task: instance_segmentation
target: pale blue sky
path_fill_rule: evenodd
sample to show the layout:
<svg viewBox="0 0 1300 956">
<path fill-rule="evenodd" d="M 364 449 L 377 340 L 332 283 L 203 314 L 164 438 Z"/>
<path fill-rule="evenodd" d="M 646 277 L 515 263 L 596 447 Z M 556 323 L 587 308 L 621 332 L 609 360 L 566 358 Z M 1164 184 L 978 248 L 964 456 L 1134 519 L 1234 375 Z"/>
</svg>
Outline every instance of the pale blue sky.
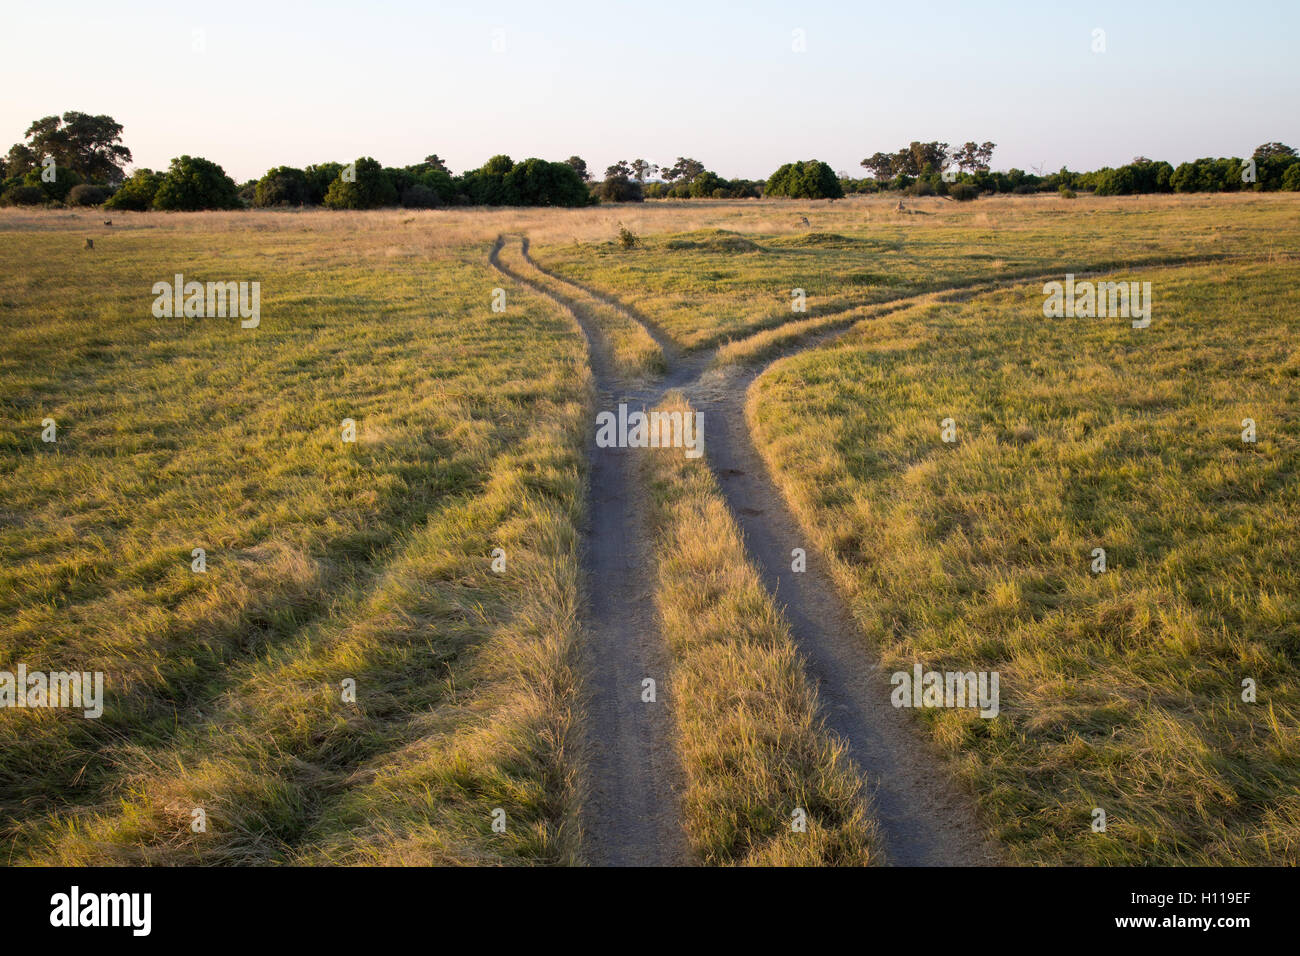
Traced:
<svg viewBox="0 0 1300 956">
<path fill-rule="evenodd" d="M 388 165 L 406 165 L 438 152 L 456 172 L 477 166 L 494 153 L 562 159 L 576 152 L 597 172 L 619 158 L 669 163 L 679 154 L 695 157 L 724 176 L 765 177 L 784 161 L 815 157 L 860 176 L 862 157 L 916 140 L 995 140 L 994 167 L 1094 168 L 1145 155 L 1177 162 L 1205 155 L 1241 155 L 1275 138 L 1300 147 L 1300 4 L 1297 0 L 1117 2 L 803 2 L 606 4 L 559 2 L 441 3 L 437 2 L 211 3 L 59 0 L 10 6 L 0 37 L 0 151 L 19 139 L 32 119 L 69 109 L 111 114 L 122 124 L 137 164 L 159 168 L 181 152 L 206 156 L 242 182 L 277 164 L 297 165 L 371 155 Z M 1091 51 L 1096 28 L 1105 30 L 1105 53 Z M 792 50 L 792 30 L 806 35 L 806 53 Z"/>
</svg>

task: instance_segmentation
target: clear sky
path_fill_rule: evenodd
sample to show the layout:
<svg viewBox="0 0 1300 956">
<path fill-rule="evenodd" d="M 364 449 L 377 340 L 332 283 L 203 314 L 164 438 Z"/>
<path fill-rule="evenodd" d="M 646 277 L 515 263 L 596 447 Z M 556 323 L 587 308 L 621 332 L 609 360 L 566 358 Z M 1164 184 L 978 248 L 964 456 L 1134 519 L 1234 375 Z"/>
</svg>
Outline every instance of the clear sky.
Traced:
<svg viewBox="0 0 1300 956">
<path fill-rule="evenodd" d="M 994 168 L 1087 169 L 1124 163 L 1139 154 L 1176 163 L 1201 156 L 1242 155 L 1272 139 L 1300 147 L 1300 0 L 1075 2 L 734 2 L 579 3 L 548 0 L 465 3 L 352 1 L 317 3 L 60 0 L 9 5 L 0 32 L 0 151 L 19 140 L 33 119 L 71 109 L 115 116 L 138 165 L 159 168 L 181 153 L 206 156 L 241 182 L 271 167 L 373 156 L 386 165 L 407 165 L 436 152 L 457 172 L 478 166 L 494 153 L 559 160 L 578 153 L 596 173 L 618 159 L 671 163 L 679 154 L 696 158 L 725 177 L 764 178 L 785 161 L 817 157 L 859 176 L 862 157 L 918 140 L 995 141 Z M 1093 52 L 1096 29 L 1104 30 L 1105 52 Z M 806 50 L 795 51 L 795 30 L 803 30 Z"/>
</svg>

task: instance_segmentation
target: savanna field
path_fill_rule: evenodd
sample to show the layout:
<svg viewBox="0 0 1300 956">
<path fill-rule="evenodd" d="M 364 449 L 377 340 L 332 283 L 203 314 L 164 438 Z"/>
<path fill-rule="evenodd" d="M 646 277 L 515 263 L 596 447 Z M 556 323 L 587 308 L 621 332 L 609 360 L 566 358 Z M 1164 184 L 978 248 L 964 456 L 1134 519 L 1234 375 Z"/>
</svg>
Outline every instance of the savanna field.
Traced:
<svg viewBox="0 0 1300 956">
<path fill-rule="evenodd" d="M 966 708 L 909 711 L 917 751 L 972 804 L 979 835 L 999 862 L 1033 864 L 1300 864 L 1300 344 L 1300 205 L 1292 194 L 1147 197 L 912 199 L 653 201 L 632 208 L 159 213 L 0 209 L 0 669 L 103 671 L 103 718 L 47 709 L 0 709 L 0 847 L 8 864 L 567 864 L 592 862 L 587 806 L 600 789 L 589 620 L 593 419 L 627 388 L 678 385 L 669 406 L 705 408 L 705 457 L 646 454 L 636 540 L 651 568 L 634 595 L 663 643 L 671 754 L 689 858 L 707 864 L 888 863 L 871 792 L 837 733 L 782 603 L 765 583 L 708 444 L 714 404 L 730 401 L 810 554 L 852 614 L 844 637 L 867 667 L 998 672 L 1002 703 L 992 720 Z M 1067 276 L 1151 283 L 1150 326 L 1119 317 L 1044 317 L 1044 284 Z M 261 282 L 260 319 L 154 317 L 154 283 L 190 279 Z M 609 382 L 597 381 L 577 317 L 608 356 Z M 807 840 L 791 836 L 790 808 L 807 813 Z"/>
</svg>

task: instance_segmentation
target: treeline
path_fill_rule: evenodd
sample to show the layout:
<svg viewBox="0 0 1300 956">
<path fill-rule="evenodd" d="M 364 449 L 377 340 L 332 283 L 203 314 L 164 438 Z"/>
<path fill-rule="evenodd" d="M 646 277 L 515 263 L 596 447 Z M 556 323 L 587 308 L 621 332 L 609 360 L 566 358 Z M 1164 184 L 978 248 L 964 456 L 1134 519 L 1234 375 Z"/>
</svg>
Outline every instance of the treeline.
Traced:
<svg viewBox="0 0 1300 956">
<path fill-rule="evenodd" d="M 14 145 L 0 161 L 0 203 L 7 205 L 104 205 L 107 209 L 184 211 L 316 205 L 339 209 L 366 209 L 386 207 L 429 208 L 450 205 L 585 206 L 597 201 L 581 158 L 556 163 L 534 158 L 517 163 L 505 155 L 494 156 L 481 167 L 455 177 L 436 154 L 418 164 L 399 168 L 385 167 L 371 157 L 362 157 L 349 164 L 327 162 L 301 168 L 278 166 L 258 179 L 238 186 L 220 165 L 204 158 L 184 155 L 172 160 L 166 171 L 139 169 L 127 178 L 124 168 L 132 161 L 131 151 L 121 143 L 122 126 L 109 117 L 72 112 L 36 120 L 27 130 L 26 141 Z"/>
<path fill-rule="evenodd" d="M 647 199 L 697 199 L 702 198 L 723 199 L 756 198 L 762 194 L 764 182 L 740 179 L 728 180 L 709 170 L 700 161 L 679 156 L 672 166 L 660 166 L 642 159 L 630 162 L 621 160 L 607 168 L 604 180 L 594 187 L 593 194 L 602 202 L 638 202 Z"/>
<path fill-rule="evenodd" d="M 460 205 L 581 207 L 600 202 L 638 202 L 647 199 L 730 199 L 780 196 L 799 199 L 836 199 L 846 194 L 894 191 L 910 195 L 938 195 L 966 201 L 982 194 L 1057 192 L 1069 198 L 1084 190 L 1099 195 L 1257 190 L 1300 190 L 1300 154 L 1280 142 L 1261 144 L 1249 158 L 1204 158 L 1177 166 L 1139 156 L 1127 165 L 1088 172 L 1033 173 L 1014 168 L 1004 172 L 990 169 L 995 143 L 970 141 L 955 149 L 942 141 L 914 142 L 894 152 L 878 152 L 860 162 L 870 175 L 856 180 L 815 159 L 784 164 L 766 180 L 725 179 L 694 158 L 680 157 L 668 167 L 643 160 L 621 161 L 607 168 L 604 179 L 596 182 L 579 156 L 558 163 L 532 158 L 516 163 L 507 155 L 494 156 L 481 167 L 455 176 L 435 153 L 416 165 L 390 168 L 367 156 L 348 164 L 327 162 L 300 168 L 278 165 L 259 178 L 238 186 L 218 164 L 201 157 L 179 156 L 163 172 L 143 169 L 124 175 L 132 154 L 121 142 L 122 126 L 110 118 L 71 111 L 32 122 L 25 138 L 0 159 L 0 204 L 90 206 L 139 211 L 318 206 L 336 209 L 431 208 Z"/>
<path fill-rule="evenodd" d="M 282 166 L 271 169 L 262 178 L 239 187 L 214 162 L 186 156 L 174 160 L 166 174 L 140 169 L 105 201 L 106 208 L 134 210 L 182 210 L 312 206 L 356 210 L 391 207 L 434 208 L 450 205 L 584 206 L 594 202 L 586 185 L 571 165 L 530 158 L 516 164 L 507 156 L 495 156 L 482 167 L 454 177 L 435 154 L 419 164 L 399 168 L 385 167 L 371 157 L 362 157 L 349 164 L 329 162 L 302 168 Z"/>
<path fill-rule="evenodd" d="M 1277 142 L 1260 145 L 1249 158 L 1204 158 L 1174 166 L 1166 162 L 1137 157 L 1125 166 L 1078 173 L 1065 168 L 1051 174 L 1034 173 L 1014 168 L 1004 172 L 989 169 L 995 143 L 969 143 L 952 151 L 946 142 L 915 142 L 894 153 L 877 153 L 860 162 L 872 176 L 863 179 L 841 178 L 845 193 L 901 192 L 912 195 L 942 195 L 961 200 L 991 193 L 1025 194 L 1052 191 L 1069 197 L 1082 190 L 1099 195 L 1129 195 L 1159 193 L 1300 190 L 1300 156 L 1295 149 Z"/>
</svg>

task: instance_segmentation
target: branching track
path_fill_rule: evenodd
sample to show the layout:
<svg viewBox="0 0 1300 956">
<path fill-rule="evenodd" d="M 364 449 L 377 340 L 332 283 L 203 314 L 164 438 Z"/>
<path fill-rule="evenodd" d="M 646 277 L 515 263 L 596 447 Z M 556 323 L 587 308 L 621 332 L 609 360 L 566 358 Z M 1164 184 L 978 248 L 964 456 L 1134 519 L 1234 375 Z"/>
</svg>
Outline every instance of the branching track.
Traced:
<svg viewBox="0 0 1300 956">
<path fill-rule="evenodd" d="M 999 863 L 1000 854 L 985 837 L 970 796 L 953 783 L 941 761 L 903 712 L 889 705 L 890 686 L 853 622 L 847 603 L 833 583 L 824 556 L 818 554 L 772 480 L 747 428 L 744 407 L 749 386 L 771 365 L 809 348 L 827 345 L 857 323 L 846 311 L 843 324 L 833 315 L 808 335 L 774 350 L 757 366 L 712 368 L 716 349 L 684 353 L 662 330 L 616 300 L 535 265 L 529 255 L 527 238 L 520 239 L 521 269 L 501 265 L 502 236 L 491 251 L 491 263 L 505 274 L 551 300 L 581 326 L 588 341 L 592 367 L 604 409 L 621 402 L 649 408 L 671 389 L 679 389 L 705 417 L 707 458 L 764 582 L 783 608 L 801 656 L 819 692 L 825 723 L 845 744 L 865 783 L 884 839 L 886 859 L 896 865 L 986 865 Z M 651 613 L 653 571 L 642 499 L 626 455 L 593 446 L 585 570 L 590 593 L 587 607 L 591 796 L 584 815 L 584 835 L 592 863 L 669 864 L 690 861 L 678 808 L 682 775 L 671 746 L 670 711 L 639 703 L 640 678 L 667 673 L 666 653 Z M 589 296 L 644 327 L 662 349 L 669 372 L 651 387 L 617 381 L 608 348 L 581 306 Z M 1001 282 L 979 282 L 885 303 L 880 313 L 927 301 L 954 299 L 1034 280 L 1017 277 Z M 791 551 L 800 546 L 809 554 L 806 573 L 791 572 Z M 555 293 L 526 274 L 535 269 L 573 294 Z"/>
</svg>

